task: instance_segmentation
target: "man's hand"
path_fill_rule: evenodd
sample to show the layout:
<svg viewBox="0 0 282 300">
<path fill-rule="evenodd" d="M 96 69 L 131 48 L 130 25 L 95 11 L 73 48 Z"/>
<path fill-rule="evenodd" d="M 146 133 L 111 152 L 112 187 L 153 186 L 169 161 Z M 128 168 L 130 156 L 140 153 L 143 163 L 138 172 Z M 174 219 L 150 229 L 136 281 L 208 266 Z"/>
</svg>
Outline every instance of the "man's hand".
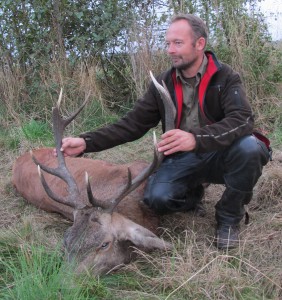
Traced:
<svg viewBox="0 0 282 300">
<path fill-rule="evenodd" d="M 62 145 L 60 151 L 62 151 L 65 157 L 66 156 L 70 156 L 74 157 L 82 153 L 86 148 L 86 144 L 84 139 L 83 138 L 79 138 L 67 137 L 62 139 Z M 56 150 L 54 150 L 54 155 L 57 156 Z"/>
<path fill-rule="evenodd" d="M 180 151 L 191 151 L 195 149 L 196 145 L 196 141 L 194 135 L 190 133 L 177 129 L 173 129 L 163 134 L 161 137 L 162 140 L 158 143 L 158 151 L 160 152 L 164 152 L 165 155 L 169 155 Z"/>
</svg>

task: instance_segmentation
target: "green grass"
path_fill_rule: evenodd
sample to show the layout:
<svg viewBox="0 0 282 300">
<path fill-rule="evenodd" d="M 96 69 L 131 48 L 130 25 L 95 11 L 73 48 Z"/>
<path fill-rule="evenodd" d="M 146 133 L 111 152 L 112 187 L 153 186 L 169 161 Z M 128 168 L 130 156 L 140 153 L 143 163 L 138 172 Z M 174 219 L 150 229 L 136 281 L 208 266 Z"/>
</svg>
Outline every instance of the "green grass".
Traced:
<svg viewBox="0 0 282 300">
<path fill-rule="evenodd" d="M 45 121 L 34 119 L 27 119 L 23 116 L 23 120 L 19 122 L 21 126 L 13 124 L 12 126 L 7 123 L 4 125 L 0 125 L 0 148 L 8 150 L 15 150 L 21 147 L 21 143 L 33 145 L 30 147 L 39 146 L 44 146 L 49 147 L 54 145 L 54 139 L 51 124 Z M 94 130 L 102 126 L 112 123 L 118 119 L 118 115 L 103 109 L 102 105 L 97 101 L 88 102 L 87 106 L 82 113 L 69 127 L 64 134 L 66 135 L 71 135 L 75 136 L 82 132 Z M 70 111 L 65 115 L 69 115 L 73 112 L 71 108 Z M 4 118 L 4 115 L 1 116 L 1 111 L 0 113 L 0 117 Z M 72 109 L 75 111 L 77 107 Z"/>
<path fill-rule="evenodd" d="M 76 276 L 72 271 L 72 267 L 65 262 L 61 251 L 57 249 L 51 251 L 41 245 L 30 245 L 26 243 L 17 248 L 13 245 L 1 247 L 1 256 L 0 263 L 1 277 L 0 284 L 1 288 L 0 293 L 0 299 L 18 299 L 22 300 L 55 299 L 77 300 L 96 299 L 105 299 L 109 294 L 105 286 L 97 279 L 88 277 L 80 278 L 76 278 Z"/>
<path fill-rule="evenodd" d="M 88 102 L 86 106 L 79 116 L 78 116 L 73 125 L 72 131 L 76 135 L 80 134 L 81 132 L 92 131 L 100 127 L 107 125 L 116 121 L 119 117 L 117 114 L 112 112 L 107 109 L 104 108 L 102 104 L 98 101 L 94 99 L 93 100 Z M 71 112 L 73 110 L 70 110 L 70 114 Z"/>
<path fill-rule="evenodd" d="M 0 126 L 0 147 L 7 150 L 16 150 L 21 147 L 21 143 L 38 144 L 47 146 L 51 146 L 54 144 L 52 131 L 50 125 L 41 121 L 37 121 L 32 119 L 31 120 L 24 122 L 20 128 L 16 126 L 9 128 L 9 130 L 4 127 L 5 126 Z"/>
<path fill-rule="evenodd" d="M 22 132 L 24 136 L 27 140 L 32 142 L 41 141 L 49 141 L 53 139 L 52 129 L 51 129 L 50 125 L 44 122 L 31 119 L 31 120 L 23 124 L 21 128 Z"/>
</svg>

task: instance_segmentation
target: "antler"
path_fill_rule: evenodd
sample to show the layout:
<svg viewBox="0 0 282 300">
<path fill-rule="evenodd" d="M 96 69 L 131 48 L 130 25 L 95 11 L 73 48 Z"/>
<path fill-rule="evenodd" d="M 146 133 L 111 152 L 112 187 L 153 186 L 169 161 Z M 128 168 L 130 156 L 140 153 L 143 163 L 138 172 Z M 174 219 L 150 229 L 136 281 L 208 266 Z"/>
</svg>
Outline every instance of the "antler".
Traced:
<svg viewBox="0 0 282 300">
<path fill-rule="evenodd" d="M 80 192 L 73 177 L 66 166 L 64 155 L 60 150 L 62 141 L 63 133 L 66 127 L 81 111 L 89 99 L 89 94 L 86 98 L 84 102 L 73 115 L 66 119 L 63 119 L 60 115 L 60 106 L 62 98 L 62 90 L 61 90 L 57 106 L 53 108 L 52 114 L 53 116 L 53 129 L 58 159 L 58 168 L 52 168 L 42 165 L 33 155 L 32 157 L 34 162 L 38 165 L 38 169 L 42 184 L 48 196 L 56 201 L 67 205 L 77 209 L 85 207 L 86 206 L 79 201 Z M 157 149 L 157 143 L 155 133 L 154 134 L 154 157 L 152 163 L 140 173 L 137 177 L 132 180 L 132 175 L 130 170 L 128 167 L 128 180 L 126 186 L 122 188 L 120 193 L 112 202 L 109 212 L 113 212 L 116 207 L 124 197 L 134 190 L 156 170 L 162 161 L 164 157 L 163 153 L 159 153 Z M 159 92 L 163 101 L 165 109 L 165 127 L 167 131 L 175 128 L 175 122 L 176 110 L 167 88 L 164 82 L 162 82 L 163 86 L 159 84 L 151 72 L 149 73 L 155 86 Z M 68 196 L 64 198 L 60 197 L 53 192 L 48 185 L 41 171 L 41 169 L 50 174 L 57 176 L 66 182 L 68 187 Z M 87 192 L 90 203 L 94 206 L 98 206 L 104 208 L 98 200 L 93 195 L 88 176 L 86 173 Z"/>
<path fill-rule="evenodd" d="M 112 213 L 120 202 L 125 197 L 134 190 L 140 185 L 158 168 L 160 164 L 163 159 L 162 153 L 159 153 L 157 149 L 157 142 L 155 132 L 153 132 L 154 144 L 154 157 L 152 163 L 148 166 L 137 176 L 132 180 L 132 175 L 129 167 L 128 170 L 127 183 L 121 190 L 119 194 L 113 199 L 108 202 L 112 203 L 107 210 L 110 213 Z M 101 207 L 102 209 L 106 209 L 102 202 L 95 198 L 92 191 L 89 179 L 87 172 L 86 174 L 87 190 L 88 198 L 91 204 L 96 207 Z"/>
<path fill-rule="evenodd" d="M 74 208 L 81 208 L 85 206 L 79 200 L 80 192 L 74 179 L 66 165 L 64 156 L 62 152 L 60 151 L 62 142 L 63 133 L 67 125 L 79 114 L 86 104 L 89 98 L 90 94 L 87 95 L 82 105 L 78 108 L 76 112 L 69 117 L 64 120 L 60 115 L 60 108 L 62 97 L 62 89 L 61 89 L 58 101 L 56 107 L 53 107 L 52 111 L 53 131 L 55 142 L 57 154 L 58 162 L 58 168 L 52 168 L 42 165 L 32 154 L 32 159 L 38 166 L 39 173 L 42 184 L 45 190 L 49 197 L 56 201 Z M 68 196 L 64 198 L 59 196 L 52 192 L 45 179 L 40 169 L 41 169 L 48 173 L 58 177 L 67 183 L 68 189 Z"/>
<path fill-rule="evenodd" d="M 176 109 L 167 87 L 164 81 L 162 81 L 163 86 L 158 82 L 150 70 L 150 75 L 153 82 L 155 86 L 159 92 L 161 97 L 162 98 L 165 110 L 165 131 L 169 131 L 170 130 L 175 129 Z"/>
<path fill-rule="evenodd" d="M 130 170 L 128 167 L 128 180 L 126 185 L 122 189 L 120 193 L 116 198 L 112 200 L 112 206 L 108 210 L 111 214 L 117 206 L 124 197 L 134 190 L 140 185 L 158 168 L 164 157 L 163 153 L 159 153 L 157 149 L 157 141 L 156 137 L 155 132 L 153 132 L 154 144 L 154 157 L 152 163 L 140 173 L 137 177 L 132 180 L 132 175 Z M 165 109 L 165 125 L 166 131 L 170 130 L 175 128 L 175 122 L 176 110 L 173 102 L 171 98 L 168 90 L 164 82 L 162 81 L 163 86 L 157 82 L 157 81 L 150 70 L 150 75 L 155 86 L 159 92 L 163 101 Z M 90 202 L 94 206 L 101 206 L 100 201 L 96 199 L 93 195 L 88 177 L 86 174 L 87 187 L 88 197 Z"/>
</svg>

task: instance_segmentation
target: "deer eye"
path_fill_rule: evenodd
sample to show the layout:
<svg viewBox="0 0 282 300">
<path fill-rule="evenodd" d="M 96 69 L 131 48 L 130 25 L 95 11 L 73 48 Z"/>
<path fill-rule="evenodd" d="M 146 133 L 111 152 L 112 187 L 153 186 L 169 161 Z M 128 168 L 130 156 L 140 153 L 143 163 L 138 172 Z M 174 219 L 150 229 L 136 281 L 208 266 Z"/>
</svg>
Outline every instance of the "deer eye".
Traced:
<svg viewBox="0 0 282 300">
<path fill-rule="evenodd" d="M 110 242 L 104 242 L 101 246 L 100 248 L 104 250 L 105 249 L 109 246 Z"/>
</svg>

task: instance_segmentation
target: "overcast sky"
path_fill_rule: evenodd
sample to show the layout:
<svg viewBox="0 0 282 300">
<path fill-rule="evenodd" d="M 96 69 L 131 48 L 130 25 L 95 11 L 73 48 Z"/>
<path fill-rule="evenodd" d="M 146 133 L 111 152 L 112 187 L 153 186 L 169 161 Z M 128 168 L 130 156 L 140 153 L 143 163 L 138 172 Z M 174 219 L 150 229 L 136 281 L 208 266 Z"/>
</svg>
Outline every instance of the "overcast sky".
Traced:
<svg viewBox="0 0 282 300">
<path fill-rule="evenodd" d="M 258 5 L 261 7 L 261 11 L 266 17 L 267 22 L 269 26 L 269 30 L 272 36 L 273 40 L 278 40 L 282 39 L 282 1 L 280 0 L 264 0 Z"/>
</svg>

